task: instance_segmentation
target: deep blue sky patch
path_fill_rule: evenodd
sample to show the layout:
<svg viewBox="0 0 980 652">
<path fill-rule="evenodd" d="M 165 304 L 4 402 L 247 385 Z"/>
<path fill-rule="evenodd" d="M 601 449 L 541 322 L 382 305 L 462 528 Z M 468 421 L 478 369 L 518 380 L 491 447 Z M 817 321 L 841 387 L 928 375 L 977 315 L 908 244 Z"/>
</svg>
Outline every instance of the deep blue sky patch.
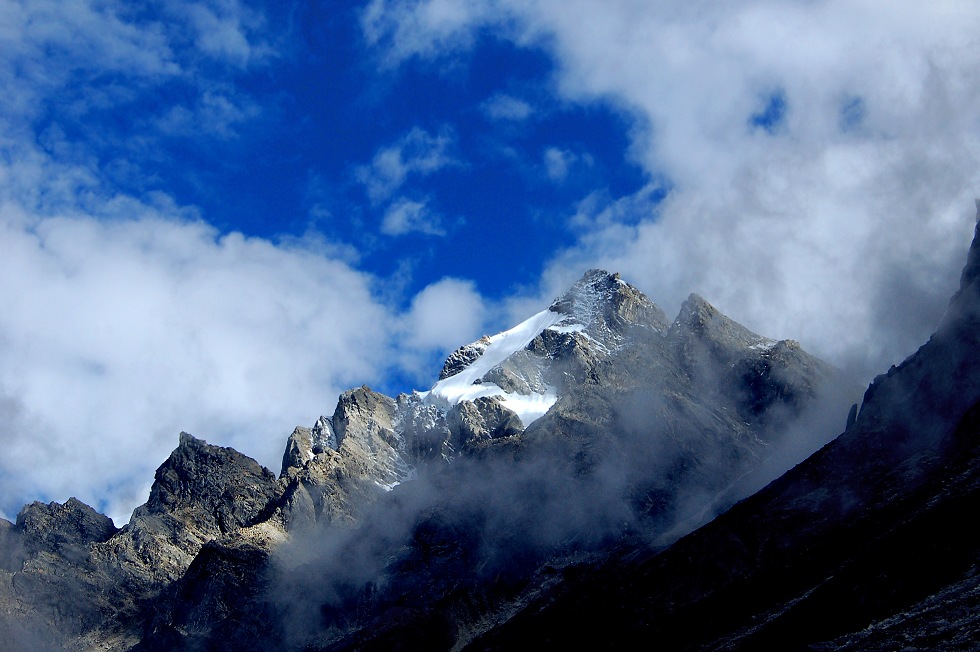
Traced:
<svg viewBox="0 0 980 652">
<path fill-rule="evenodd" d="M 777 90 L 772 93 L 765 99 L 763 108 L 758 112 L 752 115 L 749 122 L 752 127 L 761 129 L 771 134 L 775 133 L 784 122 L 787 109 L 787 104 L 785 93 L 781 90 Z"/>
</svg>

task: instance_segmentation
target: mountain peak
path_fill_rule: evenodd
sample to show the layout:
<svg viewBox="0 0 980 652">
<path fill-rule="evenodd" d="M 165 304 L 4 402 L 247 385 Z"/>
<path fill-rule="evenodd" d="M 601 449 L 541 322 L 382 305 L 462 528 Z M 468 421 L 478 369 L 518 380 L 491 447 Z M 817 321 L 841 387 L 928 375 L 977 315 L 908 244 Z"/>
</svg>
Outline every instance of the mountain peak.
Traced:
<svg viewBox="0 0 980 652">
<path fill-rule="evenodd" d="M 587 329 L 600 329 L 604 326 L 618 331 L 628 324 L 648 325 L 658 329 L 664 329 L 668 323 L 664 312 L 636 288 L 622 280 L 619 274 L 599 269 L 590 269 L 571 288 L 556 299 L 549 307 L 550 311 L 568 316 L 573 323 L 580 324 Z"/>
<path fill-rule="evenodd" d="M 697 293 L 691 293 L 688 298 L 682 305 L 678 315 L 670 327 L 670 334 L 675 339 L 679 338 L 709 341 L 726 349 L 737 349 L 745 347 L 761 349 L 768 348 L 776 344 L 776 341 L 757 334 L 726 316 Z"/>
</svg>

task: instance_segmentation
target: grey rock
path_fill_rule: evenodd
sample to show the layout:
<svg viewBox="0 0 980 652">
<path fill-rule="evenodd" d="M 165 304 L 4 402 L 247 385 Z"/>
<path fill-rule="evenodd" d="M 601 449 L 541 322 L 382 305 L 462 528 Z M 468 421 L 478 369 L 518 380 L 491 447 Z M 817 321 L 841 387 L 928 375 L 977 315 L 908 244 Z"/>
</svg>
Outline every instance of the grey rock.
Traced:
<svg viewBox="0 0 980 652">
<path fill-rule="evenodd" d="M 973 533 L 973 517 L 980 502 L 980 278 L 975 264 L 980 258 L 980 231 L 978 227 L 960 288 L 932 338 L 908 359 L 874 379 L 858 411 L 852 409 L 844 432 L 791 470 L 710 523 L 665 550 L 653 550 L 643 542 L 632 542 L 564 573 L 553 573 L 548 586 L 538 585 L 515 615 L 467 649 L 486 650 L 525 647 L 621 647 L 644 636 L 669 650 L 976 650 L 980 630 L 977 567 L 980 545 Z M 583 619 L 604 624 L 601 629 L 578 627 Z"/>
<path fill-rule="evenodd" d="M 517 414 L 502 405 L 496 397 L 481 397 L 473 401 L 463 401 L 451 409 L 447 414 L 447 422 L 454 441 L 462 448 L 475 447 L 487 440 L 509 437 L 521 434 L 525 428 Z"/>
<path fill-rule="evenodd" d="M 411 411 L 406 401 L 405 410 L 393 399 L 364 386 L 342 393 L 331 419 L 320 417 L 312 429 L 297 428 L 287 443 L 287 451 L 281 476 L 283 488 L 278 507 L 279 518 L 288 530 L 307 529 L 313 525 L 351 527 L 355 522 L 362 509 L 374 503 L 380 495 L 412 475 L 414 466 L 409 462 L 412 451 L 400 429 L 405 421 L 404 411 Z M 425 420 L 418 413 L 420 423 Z"/>
<path fill-rule="evenodd" d="M 216 538 L 255 524 L 262 518 L 269 504 L 279 496 L 279 486 L 275 475 L 252 459 L 230 448 L 213 446 L 186 433 L 180 433 L 180 444 L 167 461 L 157 470 L 146 508 L 146 514 L 174 516 L 204 539 Z"/>
<path fill-rule="evenodd" d="M 671 325 L 657 305 L 614 274 L 593 269 L 550 306 L 562 319 L 480 378 L 511 393 L 529 396 L 557 390 L 560 397 L 551 411 L 528 427 L 495 396 L 464 401 L 445 412 L 416 394 L 387 397 L 364 386 L 343 393 L 331 417 L 320 417 L 312 428 L 297 427 L 287 439 L 279 478 L 242 454 L 181 434 L 180 445 L 157 471 L 149 499 L 120 531 L 82 504 L 28 506 L 17 525 L 0 523 L 0 607 L 0 634 L 28 622 L 37 640 L 78 649 L 149 650 L 275 648 L 278 630 L 262 627 L 262 618 L 273 619 L 265 577 L 280 543 L 295 536 L 318 542 L 321 532 L 350 557 L 353 576 L 383 559 L 381 575 L 360 589 L 342 588 L 337 595 L 353 605 L 308 648 L 328 647 L 353 632 L 373 640 L 372 617 L 395 633 L 402 622 L 387 609 L 437 596 L 439 604 L 423 605 L 449 643 L 477 635 L 489 617 L 530 580 L 549 545 L 570 550 L 618 531 L 626 520 L 658 532 L 691 515 L 684 511 L 696 490 L 700 506 L 717 497 L 723 507 L 733 480 L 765 459 L 779 426 L 803 410 L 838 373 L 790 343 L 767 340 L 730 321 L 694 294 Z M 485 353 L 485 338 L 451 353 L 439 376 L 449 378 Z M 501 556 L 512 553 L 521 559 L 513 567 Z M 64 608 L 61 595 L 71 595 L 72 608 Z M 426 482 L 406 482 L 424 472 Z M 604 523 L 593 533 L 591 518 Z"/>
<path fill-rule="evenodd" d="M 397 417 L 397 407 L 395 399 L 373 391 L 366 385 L 346 392 L 341 396 L 333 417 L 333 426 L 339 446 L 338 451 L 347 461 L 348 468 L 364 479 L 370 478 L 379 485 L 389 487 L 402 481 L 411 475 L 411 467 L 404 458 L 405 442 L 402 436 L 394 430 Z"/>
<path fill-rule="evenodd" d="M 576 284 L 552 303 L 550 310 L 568 315 L 577 323 L 581 324 L 597 338 L 604 339 L 611 333 L 623 333 L 629 326 L 642 325 L 660 330 L 667 327 L 668 321 L 664 312 L 637 289 L 622 281 L 619 275 L 595 268 L 586 272 Z"/>
<path fill-rule="evenodd" d="M 485 350 L 489 342 L 489 338 L 486 336 L 477 341 L 460 347 L 450 354 L 444 364 L 439 374 L 439 380 L 443 380 L 456 374 L 479 358 Z"/>
<path fill-rule="evenodd" d="M 284 452 L 280 476 L 283 477 L 304 467 L 314 456 L 312 430 L 298 425 L 287 440 L 286 448 Z"/>
<path fill-rule="evenodd" d="M 89 544 L 105 542 L 118 531 L 111 519 L 73 497 L 63 504 L 55 502 L 47 504 L 35 502 L 23 508 L 17 517 L 16 528 L 20 533 L 20 542 L 27 554 L 32 555 L 44 552 L 75 558 L 86 555 Z"/>
<path fill-rule="evenodd" d="M 497 397 L 481 397 L 476 399 L 474 403 L 482 418 L 490 438 L 495 439 L 513 436 L 521 434 L 524 429 L 522 422 L 516 413 L 502 405 Z"/>
<path fill-rule="evenodd" d="M 24 549 L 20 534 L 11 522 L 4 519 L 0 518 L 0 570 L 9 572 L 13 572 L 20 569 L 24 558 Z"/>
<path fill-rule="evenodd" d="M 346 456 L 343 447 L 340 452 L 328 449 L 316 455 L 301 468 L 291 468 L 282 480 L 283 492 L 278 505 L 278 517 L 287 531 L 305 530 L 315 525 L 322 527 L 350 527 L 355 524 L 362 510 L 375 502 L 384 491 L 372 470 L 373 466 L 365 465 L 359 456 Z"/>
<path fill-rule="evenodd" d="M 474 402 L 470 401 L 463 401 L 449 409 L 447 416 L 447 423 L 453 439 L 460 447 L 471 444 L 484 439 L 489 439 L 489 432 L 486 427 L 485 420 Z"/>
<path fill-rule="evenodd" d="M 494 383 L 506 392 L 526 395 L 545 393 L 548 387 L 546 364 L 542 356 L 532 349 L 526 349 L 517 352 L 509 357 L 502 363 L 496 366 L 483 376 L 480 381 Z"/>
</svg>

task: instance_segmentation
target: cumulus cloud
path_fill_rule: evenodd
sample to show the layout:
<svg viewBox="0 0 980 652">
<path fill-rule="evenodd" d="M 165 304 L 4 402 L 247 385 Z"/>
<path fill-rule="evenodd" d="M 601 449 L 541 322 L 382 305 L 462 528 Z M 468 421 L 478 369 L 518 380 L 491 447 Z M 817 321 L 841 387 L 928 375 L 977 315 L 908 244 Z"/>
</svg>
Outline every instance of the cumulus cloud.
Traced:
<svg viewBox="0 0 980 652">
<path fill-rule="evenodd" d="M 472 281 L 452 278 L 445 278 L 426 287 L 414 297 L 409 308 L 399 321 L 399 350 L 401 357 L 399 367 L 415 374 L 420 383 L 432 382 L 440 364 L 450 352 L 463 344 L 474 341 L 480 337 L 486 324 L 488 313 L 486 303 Z"/>
<path fill-rule="evenodd" d="M 763 333 L 801 340 L 806 347 L 867 378 L 905 356 L 928 336 L 953 289 L 971 235 L 974 196 L 980 192 L 980 124 L 973 109 L 980 99 L 980 48 L 974 35 L 980 8 L 969 2 L 914 3 L 741 1 L 708 6 L 683 2 L 496 2 L 374 0 L 364 15 L 365 33 L 395 61 L 452 54 L 475 43 L 475 34 L 493 33 L 523 46 L 543 48 L 556 58 L 556 88 L 566 102 L 614 102 L 633 118 L 630 155 L 656 179 L 665 179 L 670 191 L 663 204 L 627 196 L 577 211 L 569 224 L 579 235 L 579 243 L 556 257 L 545 272 L 542 294 L 548 296 L 593 264 L 619 270 L 671 311 L 689 291 L 698 291 L 730 315 Z"/>
<path fill-rule="evenodd" d="M 445 167 L 456 163 L 450 152 L 454 139 L 450 131 L 444 130 L 435 136 L 421 128 L 415 127 L 393 144 L 382 148 L 376 153 L 369 165 L 357 167 L 356 174 L 358 181 L 364 185 L 370 199 L 377 204 L 390 198 L 406 181 L 412 175 L 427 176 Z"/>
<path fill-rule="evenodd" d="M 0 208 L 3 248 L 0 294 L 5 309 L 0 317 L 0 383 L 7 395 L 4 412 L 17 417 L 4 435 L 5 449 L 13 451 L 1 460 L 4 497 L 19 498 L 27 492 L 64 499 L 72 491 L 87 500 L 113 493 L 115 485 L 138 482 L 107 508 L 119 518 L 175 444 L 177 431 L 185 430 L 249 452 L 271 466 L 278 457 L 287 426 L 307 422 L 347 386 L 377 375 L 383 364 L 387 314 L 370 293 L 371 278 L 335 260 L 297 246 L 281 246 L 233 233 L 221 236 L 205 223 L 157 213 L 148 207 L 128 220 L 105 221 L 78 214 L 39 218 L 8 202 Z"/>
</svg>

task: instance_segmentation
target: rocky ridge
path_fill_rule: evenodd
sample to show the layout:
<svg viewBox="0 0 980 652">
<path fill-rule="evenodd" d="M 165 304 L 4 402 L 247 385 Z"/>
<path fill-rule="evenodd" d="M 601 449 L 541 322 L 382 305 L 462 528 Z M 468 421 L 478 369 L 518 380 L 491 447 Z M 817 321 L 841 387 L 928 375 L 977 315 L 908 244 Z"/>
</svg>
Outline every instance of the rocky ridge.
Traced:
<svg viewBox="0 0 980 652">
<path fill-rule="evenodd" d="M 65 649 L 158 650 L 203 646 L 222 650 L 283 633 L 256 620 L 282 621 L 282 605 L 267 600 L 267 575 L 283 543 L 309 532 L 371 531 L 378 505 L 411 505 L 423 512 L 385 555 L 384 588 L 341 590 L 362 615 L 289 635 L 311 650 L 373 635 L 376 621 L 398 601 L 424 588 L 444 606 L 426 615 L 440 622 L 439 634 L 457 645 L 478 635 L 486 618 L 524 588 L 556 546 L 573 552 L 596 544 L 582 515 L 604 521 L 600 536 L 613 536 L 624 521 L 661 533 L 700 510 L 703 516 L 733 501 L 732 483 L 771 455 L 786 427 L 842 380 L 837 372 L 788 341 L 775 342 L 749 332 L 693 294 L 673 323 L 644 295 L 614 274 L 592 269 L 547 309 L 510 331 L 469 344 L 450 355 L 433 390 L 391 398 L 363 386 L 343 393 L 332 415 L 320 417 L 311 428 L 297 427 L 287 440 L 279 476 L 232 449 L 216 447 L 182 432 L 178 447 L 157 472 L 150 498 L 121 530 L 77 500 L 25 507 L 15 524 L 0 523 L 0 633 L 24 649 L 46 646 Z M 472 486 L 481 485 L 486 505 L 521 486 L 508 527 L 537 541 L 532 549 L 500 529 L 487 507 L 470 504 Z M 513 548 L 525 560 L 506 581 L 473 570 L 496 567 L 484 548 L 491 542 L 499 549 Z M 453 567 L 439 582 L 460 576 L 470 589 L 433 584 L 424 560 Z M 583 510 L 567 498 L 590 491 L 597 499 Z M 562 516 L 543 528 L 541 510 Z M 463 512 L 480 523 L 464 526 L 454 520 Z M 418 502 L 435 485 L 437 499 Z M 327 563 L 321 555 L 304 568 Z M 63 596 L 75 595 L 69 609 Z"/>
</svg>

